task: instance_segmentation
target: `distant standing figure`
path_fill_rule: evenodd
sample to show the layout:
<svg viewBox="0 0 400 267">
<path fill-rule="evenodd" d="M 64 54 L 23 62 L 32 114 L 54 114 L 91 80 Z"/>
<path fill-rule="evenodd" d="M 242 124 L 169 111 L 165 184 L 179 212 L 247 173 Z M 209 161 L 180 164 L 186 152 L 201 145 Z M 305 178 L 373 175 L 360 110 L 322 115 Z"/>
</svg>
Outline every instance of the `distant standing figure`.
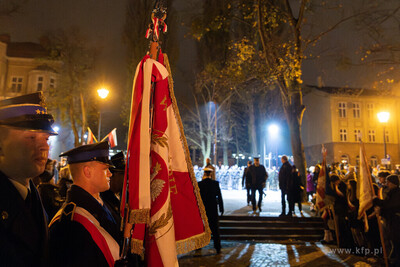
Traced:
<svg viewBox="0 0 400 267">
<path fill-rule="evenodd" d="M 312 200 L 312 197 L 315 192 L 315 188 L 312 174 L 311 173 L 308 169 L 307 171 L 307 198 L 308 202 L 310 199 L 310 195 Z"/>
<path fill-rule="evenodd" d="M 39 193 L 42 200 L 43 205 L 48 217 L 48 221 L 50 221 L 61 207 L 63 202 L 62 198 L 59 194 L 58 188 L 55 184 L 54 172 L 55 168 L 54 163 L 51 159 L 48 159 L 46 164 L 45 171 L 39 175 L 40 183 L 37 188 L 38 188 Z"/>
<path fill-rule="evenodd" d="M 283 155 L 281 159 L 282 165 L 279 172 L 279 187 L 281 191 L 281 195 L 282 213 L 278 216 L 283 217 L 281 216 L 286 216 L 286 202 L 285 197 L 287 197 L 288 191 L 288 182 L 292 175 L 291 166 L 286 155 Z"/>
<path fill-rule="evenodd" d="M 289 211 L 288 215 L 291 216 L 296 216 L 294 208 L 296 203 L 298 204 L 299 210 L 302 217 L 304 216 L 303 213 L 302 209 L 301 196 L 304 188 L 301 182 L 301 177 L 299 174 L 295 165 L 292 165 L 292 176 L 288 184 L 288 193 Z"/>
<path fill-rule="evenodd" d="M 218 210 L 218 206 L 222 217 L 224 210 L 223 201 L 219 184 L 219 182 L 211 179 L 213 170 L 209 168 L 204 168 L 204 173 L 203 180 L 198 183 L 202 200 L 205 207 L 206 212 L 210 228 L 211 229 L 214 247 L 219 255 L 221 249 L 220 234 L 219 229 Z"/>
<path fill-rule="evenodd" d="M 249 168 L 252 164 L 252 161 L 248 161 L 247 163 L 247 167 L 244 170 L 242 180 L 242 187 L 246 187 L 247 193 L 247 204 L 249 207 L 251 200 L 251 179 L 248 179 L 247 176 L 247 172 Z"/>
<path fill-rule="evenodd" d="M 265 188 L 267 177 L 268 179 L 268 174 L 264 166 L 260 165 L 259 158 L 260 157 L 254 157 L 254 164 L 249 167 L 246 175 L 247 177 L 251 182 L 251 198 L 253 210 L 253 212 L 256 212 L 256 192 L 258 191 L 259 195 L 259 199 L 257 205 L 260 212 L 263 210 L 261 208 L 262 204 L 263 194 L 263 189 Z"/>
<path fill-rule="evenodd" d="M 215 181 L 216 179 L 215 168 L 211 163 L 211 159 L 209 158 L 206 159 L 206 164 L 205 168 L 207 168 L 212 169 L 211 178 L 211 179 Z"/>
</svg>

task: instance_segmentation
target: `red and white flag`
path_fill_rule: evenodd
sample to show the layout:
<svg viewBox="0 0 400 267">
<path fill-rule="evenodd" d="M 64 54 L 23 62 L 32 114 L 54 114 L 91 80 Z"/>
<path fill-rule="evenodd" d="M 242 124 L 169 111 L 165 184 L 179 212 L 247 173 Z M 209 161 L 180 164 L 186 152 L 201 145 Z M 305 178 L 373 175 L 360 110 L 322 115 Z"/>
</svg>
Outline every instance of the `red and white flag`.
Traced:
<svg viewBox="0 0 400 267">
<path fill-rule="evenodd" d="M 160 54 L 158 62 L 146 55 L 136 69 L 132 98 L 131 114 L 127 155 L 126 174 L 121 205 L 125 203 L 128 194 L 128 212 L 122 216 L 128 216 L 128 222 L 135 224 L 131 240 L 131 252 L 141 255 L 144 251 L 143 242 L 145 240 L 145 252 L 146 266 L 178 266 L 177 254 L 181 254 L 208 245 L 210 238 L 210 231 L 191 162 L 175 98 L 173 94 L 172 81 L 169 72 L 164 64 L 164 55 Z"/>
<path fill-rule="evenodd" d="M 116 128 L 114 128 L 107 136 L 110 146 L 110 148 L 112 148 L 118 145 L 117 140 Z"/>
<path fill-rule="evenodd" d="M 87 142 L 85 143 L 89 144 L 93 144 L 95 141 L 97 144 L 97 140 L 96 138 L 89 127 L 88 127 Z"/>
<path fill-rule="evenodd" d="M 323 159 L 318 177 L 317 184 L 316 205 L 319 210 L 321 210 L 325 207 L 326 203 L 325 204 L 326 186 L 326 182 L 327 184 L 326 177 L 326 158 L 327 152 L 325 147 L 322 147 L 322 151 Z"/>
<path fill-rule="evenodd" d="M 360 173 L 359 178 L 357 183 L 358 189 L 360 195 L 359 198 L 359 202 L 358 219 L 364 218 L 364 225 L 366 233 L 369 228 L 366 212 L 369 209 L 373 206 L 372 203 L 373 197 L 375 194 L 373 190 L 371 175 L 369 171 L 369 168 L 364 146 L 362 142 L 360 142 Z"/>
</svg>

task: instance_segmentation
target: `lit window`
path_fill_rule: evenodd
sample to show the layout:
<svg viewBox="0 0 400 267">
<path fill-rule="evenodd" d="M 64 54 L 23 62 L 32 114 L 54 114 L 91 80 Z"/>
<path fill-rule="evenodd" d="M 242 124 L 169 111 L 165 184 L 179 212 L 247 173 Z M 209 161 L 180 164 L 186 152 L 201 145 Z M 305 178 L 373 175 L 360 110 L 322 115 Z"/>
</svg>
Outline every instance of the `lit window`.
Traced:
<svg viewBox="0 0 400 267">
<path fill-rule="evenodd" d="M 367 103 L 367 115 L 369 119 L 374 118 L 375 118 L 374 113 L 374 105 L 373 103 L 369 103 L 368 105 Z"/>
<path fill-rule="evenodd" d="M 356 139 L 354 139 L 357 143 L 357 141 L 361 141 L 362 136 L 361 135 L 361 131 L 360 129 L 356 129 L 355 131 L 354 129 L 354 138 Z"/>
<path fill-rule="evenodd" d="M 369 142 L 375 142 L 375 131 L 373 130 L 369 130 L 368 133 L 368 138 Z"/>
<path fill-rule="evenodd" d="M 345 129 L 340 129 L 340 141 L 345 142 L 347 141 L 347 130 Z"/>
<path fill-rule="evenodd" d="M 17 92 L 15 93 L 21 92 L 22 89 L 23 79 L 22 77 L 12 77 L 11 82 L 11 92 Z"/>
<path fill-rule="evenodd" d="M 43 89 L 43 76 L 38 76 L 37 81 L 37 91 L 42 91 Z"/>
<path fill-rule="evenodd" d="M 349 158 L 349 156 L 344 154 L 344 155 L 341 156 L 341 163 L 345 164 L 349 164 L 350 163 Z"/>
<path fill-rule="evenodd" d="M 370 166 L 372 167 L 376 167 L 378 163 L 378 158 L 376 156 L 372 156 L 370 159 Z"/>
<path fill-rule="evenodd" d="M 356 118 L 360 118 L 361 116 L 361 112 L 360 103 L 353 103 L 353 117 Z"/>
<path fill-rule="evenodd" d="M 342 118 L 346 118 L 347 114 L 346 115 L 347 111 L 347 106 L 346 102 L 340 102 L 338 103 L 339 111 L 339 117 Z"/>
</svg>

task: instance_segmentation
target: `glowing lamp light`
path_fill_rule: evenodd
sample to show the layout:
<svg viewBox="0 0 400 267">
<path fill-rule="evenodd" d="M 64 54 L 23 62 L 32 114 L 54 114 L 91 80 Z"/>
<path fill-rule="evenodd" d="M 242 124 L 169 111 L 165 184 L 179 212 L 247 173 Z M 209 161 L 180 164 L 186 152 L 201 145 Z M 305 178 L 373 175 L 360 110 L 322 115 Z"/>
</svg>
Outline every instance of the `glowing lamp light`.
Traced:
<svg viewBox="0 0 400 267">
<path fill-rule="evenodd" d="M 390 113 L 388 112 L 380 112 L 377 114 L 379 122 L 384 123 L 388 122 L 388 121 L 390 117 Z"/>
<path fill-rule="evenodd" d="M 100 98 L 104 99 L 108 96 L 109 92 L 110 91 L 105 88 L 100 88 L 102 89 L 98 89 L 97 92 Z"/>
<path fill-rule="evenodd" d="M 276 136 L 279 132 L 279 128 L 276 124 L 272 124 L 268 127 L 268 131 L 271 135 Z"/>
<path fill-rule="evenodd" d="M 58 126 L 54 126 L 53 128 L 55 132 L 59 132 L 60 128 Z"/>
</svg>

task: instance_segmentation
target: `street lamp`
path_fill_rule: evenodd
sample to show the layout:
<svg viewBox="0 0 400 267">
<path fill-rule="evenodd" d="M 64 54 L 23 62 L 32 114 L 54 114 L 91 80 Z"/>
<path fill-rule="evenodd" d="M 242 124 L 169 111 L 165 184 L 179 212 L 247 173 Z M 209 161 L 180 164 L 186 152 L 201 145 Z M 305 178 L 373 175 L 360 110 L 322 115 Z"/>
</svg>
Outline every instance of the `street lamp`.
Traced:
<svg viewBox="0 0 400 267">
<path fill-rule="evenodd" d="M 377 114 L 379 122 L 381 122 L 383 125 L 383 131 L 384 149 L 384 156 L 385 160 L 387 158 L 386 141 L 386 132 L 385 128 L 386 124 L 388 121 L 390 117 L 390 113 L 388 112 L 380 112 Z"/>
<path fill-rule="evenodd" d="M 278 147 L 277 140 L 276 140 L 278 136 L 279 132 L 279 126 L 275 124 L 272 124 L 268 126 L 268 131 L 271 139 L 275 139 L 274 146 L 275 144 L 276 152 L 276 167 L 278 167 Z"/>
<path fill-rule="evenodd" d="M 109 90 L 105 88 L 101 88 L 97 90 L 98 96 L 102 99 L 108 98 L 107 97 L 109 93 Z M 98 140 L 100 143 L 101 139 L 100 133 L 101 131 L 101 110 L 99 105 L 99 117 L 98 134 Z"/>
</svg>

